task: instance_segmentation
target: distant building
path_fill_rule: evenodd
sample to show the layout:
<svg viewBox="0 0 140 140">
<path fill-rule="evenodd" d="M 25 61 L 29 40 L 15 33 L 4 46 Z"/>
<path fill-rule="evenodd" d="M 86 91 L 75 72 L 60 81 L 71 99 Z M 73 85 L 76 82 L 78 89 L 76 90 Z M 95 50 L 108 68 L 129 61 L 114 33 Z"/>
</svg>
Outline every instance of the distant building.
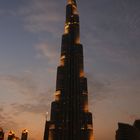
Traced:
<svg viewBox="0 0 140 140">
<path fill-rule="evenodd" d="M 2 128 L 0 128 L 0 140 L 4 140 L 4 133 Z"/>
<path fill-rule="evenodd" d="M 13 140 L 17 139 L 14 132 L 12 131 L 10 131 L 8 135 L 8 139 L 6 140 Z"/>
<path fill-rule="evenodd" d="M 28 133 L 27 129 L 25 129 L 22 131 L 21 140 L 27 140 L 28 134 Z"/>
<path fill-rule="evenodd" d="M 118 123 L 118 130 L 116 132 L 116 140 L 140 140 L 140 120 L 136 120 L 133 125 L 131 125 L 123 123 Z"/>
<path fill-rule="evenodd" d="M 28 136 L 28 132 L 27 129 L 24 129 L 22 132 L 21 139 L 15 135 L 14 131 L 9 131 L 8 135 L 7 140 L 27 140 Z M 0 126 L 0 140 L 4 140 L 4 132 L 2 128 Z"/>
<path fill-rule="evenodd" d="M 135 121 L 133 126 L 137 128 L 137 130 L 138 128 L 140 132 L 140 120 L 137 120 Z"/>
</svg>

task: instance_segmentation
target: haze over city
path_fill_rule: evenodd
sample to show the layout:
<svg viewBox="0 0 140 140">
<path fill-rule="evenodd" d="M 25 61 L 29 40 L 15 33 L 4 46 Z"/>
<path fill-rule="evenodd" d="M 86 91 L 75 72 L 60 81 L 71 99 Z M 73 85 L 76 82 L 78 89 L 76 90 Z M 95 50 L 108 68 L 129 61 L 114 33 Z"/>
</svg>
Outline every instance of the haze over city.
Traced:
<svg viewBox="0 0 140 140">
<path fill-rule="evenodd" d="M 29 131 L 29 139 L 32 140 L 43 139 L 44 128 L 45 126 L 46 112 L 50 112 L 50 104 L 53 99 L 56 85 L 56 69 L 59 63 L 61 40 L 62 35 L 64 31 L 65 11 L 66 0 L 27 0 L 29 1 L 21 0 L 5 0 L 0 2 L 0 57 L 0 126 L 7 132 L 12 129 L 19 135 L 20 135 L 22 129 L 27 128 Z M 87 1 L 83 0 L 77 1 L 80 16 L 81 34 L 81 43 L 83 44 L 84 52 L 84 60 L 86 77 L 88 78 L 89 100 L 90 109 L 93 114 L 93 119 L 94 135 L 96 140 L 115 140 L 115 132 L 117 128 L 117 123 L 120 122 L 133 123 L 135 119 L 139 119 L 140 115 L 139 109 L 140 103 L 140 43 L 139 39 L 140 33 L 140 0 L 91 0 Z"/>
</svg>

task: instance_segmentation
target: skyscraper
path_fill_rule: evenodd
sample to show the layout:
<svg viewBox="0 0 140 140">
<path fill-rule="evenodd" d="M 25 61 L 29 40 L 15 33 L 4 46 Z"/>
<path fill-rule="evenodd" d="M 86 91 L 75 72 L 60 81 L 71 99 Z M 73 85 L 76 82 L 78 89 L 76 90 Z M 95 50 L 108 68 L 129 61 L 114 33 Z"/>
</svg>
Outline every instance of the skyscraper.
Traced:
<svg viewBox="0 0 140 140">
<path fill-rule="evenodd" d="M 4 133 L 2 128 L 0 128 L 0 140 L 4 140 Z"/>
<path fill-rule="evenodd" d="M 8 139 L 6 140 L 14 140 L 15 138 L 16 137 L 14 132 L 12 131 L 10 131 L 8 135 Z"/>
<path fill-rule="evenodd" d="M 88 98 L 87 79 L 84 75 L 83 54 L 83 47 L 81 43 L 80 42 L 80 33 L 79 16 L 78 14 L 76 0 L 68 0 L 68 2 L 66 8 L 66 17 L 65 28 L 64 33 L 62 37 L 61 53 L 60 60 L 60 64 L 57 69 L 57 79 L 56 84 L 55 101 L 52 102 L 51 107 L 51 112 L 50 121 L 47 121 L 46 123 L 44 136 L 44 140 L 93 140 L 93 131 L 92 114 L 89 112 L 88 107 Z"/>
<path fill-rule="evenodd" d="M 28 134 L 28 133 L 27 129 L 25 129 L 22 131 L 21 140 L 27 140 Z"/>
</svg>

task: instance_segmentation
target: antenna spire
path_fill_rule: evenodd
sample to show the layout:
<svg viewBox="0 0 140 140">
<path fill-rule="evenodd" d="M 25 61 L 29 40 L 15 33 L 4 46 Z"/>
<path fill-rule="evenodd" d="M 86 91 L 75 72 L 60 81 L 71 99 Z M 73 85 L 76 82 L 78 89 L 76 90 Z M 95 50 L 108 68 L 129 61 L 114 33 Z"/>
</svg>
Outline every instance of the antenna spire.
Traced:
<svg viewBox="0 0 140 140">
<path fill-rule="evenodd" d="M 76 0 L 68 0 L 68 4 L 71 4 L 77 6 Z"/>
</svg>

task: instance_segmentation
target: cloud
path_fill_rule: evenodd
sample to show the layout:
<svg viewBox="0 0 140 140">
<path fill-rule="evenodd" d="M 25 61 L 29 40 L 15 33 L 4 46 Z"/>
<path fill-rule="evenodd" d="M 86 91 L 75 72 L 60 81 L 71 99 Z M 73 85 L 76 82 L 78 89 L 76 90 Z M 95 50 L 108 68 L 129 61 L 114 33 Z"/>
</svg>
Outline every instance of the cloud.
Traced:
<svg viewBox="0 0 140 140">
<path fill-rule="evenodd" d="M 131 113 L 131 112 L 124 110 L 126 111 L 122 111 L 121 109 L 123 115 L 129 120 L 132 121 L 140 119 L 140 113 L 139 112 L 135 113 Z"/>
<path fill-rule="evenodd" d="M 5 16 L 16 16 L 17 15 L 15 11 L 8 9 L 4 10 L 6 9 L 0 9 L 0 17 Z"/>
<path fill-rule="evenodd" d="M 3 112 L 3 108 L 1 106 L 0 108 L 0 112 Z"/>
<path fill-rule="evenodd" d="M 124 45 L 123 47 L 117 47 L 117 43 L 114 48 L 113 44 L 112 46 L 109 45 L 108 47 L 98 48 L 98 52 L 99 51 L 103 54 L 109 59 L 107 60 L 113 62 L 117 63 L 115 62 L 122 64 L 128 65 L 132 65 L 139 64 L 140 63 L 139 58 L 140 60 L 139 52 L 140 54 L 140 49 L 138 48 L 134 48 L 134 46 L 132 50 L 132 47 Z"/>
<path fill-rule="evenodd" d="M 44 89 L 40 89 L 40 87 L 38 83 L 36 83 L 35 77 L 32 77 L 32 73 L 28 71 L 25 71 L 27 72 L 19 76 L 11 75 L 0 75 L 0 83 L 6 85 L 6 90 L 9 90 L 10 95 L 12 93 L 11 97 L 10 99 L 8 95 L 8 102 L 6 102 L 2 107 L 2 103 L 0 103 L 0 113 L 0 127 L 1 127 L 6 131 L 12 130 L 14 129 L 17 133 L 19 136 L 20 134 L 19 130 L 22 130 L 23 127 L 27 127 L 30 131 L 30 139 L 35 138 L 36 140 L 36 135 L 32 134 L 32 132 L 35 133 L 39 131 L 39 135 L 42 135 L 41 128 L 44 122 L 43 122 L 45 115 L 46 112 L 49 112 L 50 108 L 50 104 L 53 99 L 53 91 L 52 89 L 48 90 Z M 32 128 L 36 125 L 36 120 L 39 121 L 39 119 L 42 119 L 39 125 L 40 130 Z M 14 97 L 13 101 L 11 101 L 13 97 Z M 30 118 L 31 120 L 33 122 L 30 122 Z M 18 96 L 18 95 L 22 95 L 23 96 Z M 32 119 L 33 115 L 34 119 Z M 11 91 L 15 90 L 14 91 L 14 92 Z M 5 94 L 7 94 L 6 91 Z M 5 100 L 2 101 L 5 102 Z"/>
<path fill-rule="evenodd" d="M 14 104 L 12 105 L 17 112 L 15 113 L 17 114 L 26 113 L 41 114 L 41 115 L 46 113 L 46 112 L 50 110 L 50 105 L 49 104 L 41 103 L 37 103 L 35 104 Z M 47 100 L 46 101 L 47 103 Z"/>
<path fill-rule="evenodd" d="M 13 129 L 13 125 L 15 130 L 16 129 L 18 128 L 18 124 L 14 121 L 13 122 L 14 118 L 10 115 L 11 114 L 5 113 L 4 108 L 1 107 L 0 110 L 0 127 L 1 127 L 5 130 L 3 131 L 7 130 L 5 131 Z"/>
<path fill-rule="evenodd" d="M 110 89 L 111 91 L 110 87 L 111 83 L 109 82 L 111 81 L 105 80 L 102 79 L 102 80 L 94 77 L 90 74 L 87 74 L 88 79 L 89 93 L 89 99 L 92 103 L 90 104 L 101 101 L 105 99 L 109 98 L 110 94 L 109 93 Z"/>
<path fill-rule="evenodd" d="M 0 15 L 2 15 L 6 12 L 5 11 L 1 9 L 0 11 Z"/>
<path fill-rule="evenodd" d="M 38 53 L 38 57 L 45 57 L 49 60 L 47 61 L 52 61 L 56 60 L 57 57 L 59 53 L 57 51 L 56 47 L 51 43 L 49 43 L 45 42 L 46 43 L 42 42 L 44 43 L 41 43 L 35 46 L 35 47 L 39 54 Z"/>
<path fill-rule="evenodd" d="M 53 94 L 54 92 L 50 87 L 49 90 L 44 89 L 40 89 L 40 86 L 35 82 L 35 78 L 32 77 L 30 73 L 26 73 L 26 74 L 21 76 L 3 75 L 0 76 L 0 83 L 2 83 L 7 86 L 6 88 L 8 89 L 11 94 L 13 90 L 14 91 L 12 97 L 16 96 L 12 102 L 11 101 L 8 103 L 12 110 L 11 115 L 17 114 L 15 115 L 17 115 L 25 112 L 37 114 L 42 114 L 49 110 L 51 101 L 53 100 Z M 3 108 L 0 108 L 0 111 L 3 111 Z M 18 96 L 18 95 L 22 95 L 23 96 Z M 15 99 L 16 97 L 17 99 L 17 100 Z M 23 99 L 20 99 L 21 98 Z M 23 102 L 20 102 L 21 101 Z"/>
<path fill-rule="evenodd" d="M 18 103 L 14 103 L 10 105 L 14 108 L 14 110 L 16 111 L 16 115 L 17 114 L 21 113 L 19 114 L 26 112 L 26 113 L 41 114 L 41 115 L 47 113 L 45 112 L 49 112 L 50 110 L 50 105 L 53 100 L 53 90 L 49 90 L 43 93 L 38 93 L 38 96 L 36 96 L 35 101 L 36 102 L 30 102 L 26 104 Z M 34 98 L 34 95 L 32 95 L 32 98 Z"/>
<path fill-rule="evenodd" d="M 54 35 L 61 30 L 58 27 L 59 24 L 62 20 L 62 16 L 60 11 L 61 11 L 58 7 L 60 2 L 56 4 L 56 1 L 51 0 L 53 1 L 41 0 L 39 1 L 35 0 L 32 0 L 28 1 L 28 4 L 21 8 L 20 8 L 19 12 L 23 17 L 24 21 L 24 25 L 27 30 L 33 32 L 44 32 L 53 33 L 53 35 Z"/>
<path fill-rule="evenodd" d="M 19 92 L 21 94 L 30 96 L 30 95 L 34 94 L 34 97 L 37 93 L 37 89 L 35 81 L 34 82 L 31 76 L 31 75 L 16 76 L 10 75 L 0 75 L 0 82 L 7 86 L 8 89 L 15 90 Z"/>
<path fill-rule="evenodd" d="M 14 7 L 10 6 L 10 8 L 5 7 L 5 10 L 4 8 L 0 9 L 0 16 L 13 16 L 19 19 L 21 22 L 25 30 L 34 33 L 40 33 L 44 32 L 49 34 L 50 35 L 57 36 L 60 31 L 61 33 L 63 29 L 63 25 L 62 22 L 64 19 L 62 13 L 64 13 L 63 9 L 59 7 L 63 4 L 65 4 L 61 1 L 58 3 L 57 4 L 55 0 L 39 0 L 41 1 L 35 0 L 28 0 L 27 2 L 23 2 L 23 3 L 16 2 L 16 6 Z"/>
<path fill-rule="evenodd" d="M 45 113 L 50 111 L 50 104 L 53 99 L 53 91 L 52 89 L 45 91 L 45 89 L 40 89 L 39 85 L 35 82 L 35 78 L 32 77 L 31 73 L 28 72 L 28 75 L 27 73 L 19 76 L 7 75 L 0 76 L 0 83 L 4 82 L 7 86 L 7 89 L 9 89 L 10 93 L 11 94 L 13 90 L 16 90 L 16 92 L 14 91 L 10 98 L 6 99 L 9 101 L 2 105 L 2 103 L 0 103 L 0 127 L 7 131 L 15 129 L 14 130 L 17 132 L 18 136 L 20 132 L 18 131 L 20 130 L 24 127 L 26 127 L 31 130 L 35 132 L 39 130 L 32 128 L 32 127 L 36 125 L 36 120 L 42 119 L 42 122 L 41 120 L 40 125 L 42 125 L 44 119 Z M 31 120 L 33 115 L 34 117 L 33 121 L 32 119 L 32 125 L 30 122 L 30 118 Z M 30 132 L 30 138 L 35 137 Z M 15 100 L 11 101 L 11 99 L 13 96 Z M 23 96 L 18 96 L 18 94 L 21 95 Z M 39 135 L 42 134 L 41 131 Z M 19 98 L 23 97 L 22 98 L 22 99 Z M 2 101 L 5 102 L 5 100 Z"/>
<path fill-rule="evenodd" d="M 104 1 L 103 1 L 101 6 L 101 1 L 99 0 L 100 1 L 96 1 L 93 3 L 88 3 L 85 6 L 87 10 L 86 14 L 85 11 L 80 11 L 85 15 L 83 18 L 81 14 L 83 27 L 82 28 L 82 35 L 83 39 L 82 39 L 87 46 L 86 51 L 90 59 L 98 61 L 102 59 L 102 63 L 104 61 L 118 64 L 131 65 L 135 65 L 140 63 L 139 58 L 140 60 L 140 49 L 139 45 L 140 43 L 139 39 L 140 33 L 140 26 L 139 21 L 140 23 L 139 14 L 140 14 L 139 9 L 139 4 L 135 5 L 133 2 L 127 1 L 116 1 L 114 2 L 110 0 Z M 90 15 L 90 22 L 86 22 L 89 15 L 89 13 L 94 13 Z M 84 5 L 82 5 L 83 10 L 84 9 Z M 139 1 L 138 0 L 135 2 L 139 3 Z"/>
<path fill-rule="evenodd" d="M 140 114 L 130 114 L 129 117 L 131 120 L 136 120 L 140 119 Z"/>
</svg>

